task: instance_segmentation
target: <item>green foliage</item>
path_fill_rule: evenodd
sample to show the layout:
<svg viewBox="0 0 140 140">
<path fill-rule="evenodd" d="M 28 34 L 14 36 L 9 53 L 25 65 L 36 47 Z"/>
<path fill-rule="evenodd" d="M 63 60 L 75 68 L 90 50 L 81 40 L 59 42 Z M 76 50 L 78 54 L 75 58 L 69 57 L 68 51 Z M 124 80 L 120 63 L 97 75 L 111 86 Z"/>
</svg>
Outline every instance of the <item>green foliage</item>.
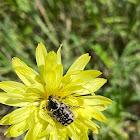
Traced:
<svg viewBox="0 0 140 140">
<path fill-rule="evenodd" d="M 107 115 L 108 120 L 106 124 L 102 124 L 99 135 L 91 135 L 96 140 L 131 140 L 136 139 L 136 135 L 140 140 L 139 133 L 140 135 L 139 128 L 140 110 L 139 112 L 140 88 L 139 84 L 140 82 L 140 0 L 134 0 L 78 0 L 77 1 L 71 0 L 70 1 L 64 0 L 41 0 L 43 1 L 35 0 L 1 0 L 0 5 L 0 81 L 7 80 L 19 80 L 14 72 L 11 64 L 11 60 L 14 56 L 18 57 L 28 64 L 28 65 L 37 70 L 35 63 L 35 49 L 38 43 L 42 41 L 49 51 L 53 49 L 57 50 L 60 44 L 63 44 L 62 54 L 64 67 L 64 73 L 74 60 L 83 53 L 89 52 L 92 57 L 87 69 L 97 69 L 103 72 L 103 77 L 108 78 L 108 83 L 98 93 L 113 99 L 113 105 L 110 105 Z M 133 129 L 130 128 L 134 125 Z"/>
</svg>

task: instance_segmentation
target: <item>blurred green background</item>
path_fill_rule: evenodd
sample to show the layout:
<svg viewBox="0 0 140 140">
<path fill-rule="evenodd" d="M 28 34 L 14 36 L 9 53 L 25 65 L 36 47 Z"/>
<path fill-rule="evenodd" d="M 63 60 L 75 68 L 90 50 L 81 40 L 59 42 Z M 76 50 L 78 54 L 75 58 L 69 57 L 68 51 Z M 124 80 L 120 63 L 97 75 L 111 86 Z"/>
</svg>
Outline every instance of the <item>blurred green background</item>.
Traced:
<svg viewBox="0 0 140 140">
<path fill-rule="evenodd" d="M 96 122 L 101 126 L 98 136 L 89 131 L 89 136 L 90 140 L 140 140 L 140 0 L 68 0 L 4 0 L 0 0 L 0 81 L 13 80 L 19 81 L 19 80 L 12 67 L 11 62 L 12 57 L 16 56 L 23 60 L 26 63 L 33 68 L 37 70 L 35 59 L 35 50 L 38 43 L 42 41 L 48 50 L 49 51 L 54 50 L 56 51 L 61 43 L 63 44 L 62 54 L 64 69 L 65 72 L 76 58 L 83 54 L 89 52 L 92 58 L 86 69 L 97 69 L 103 72 L 102 77 L 108 78 L 108 83 L 96 93 L 110 98 L 113 100 L 113 104 L 109 106 L 108 110 L 103 113 L 107 116 L 107 123 Z M 0 104 L 0 117 L 2 117 L 13 110 L 13 108 Z M 7 127 L 0 126 L 0 140 L 8 140 L 2 135 Z M 10 140 L 22 140 L 23 136 L 17 138 L 13 138 Z"/>
</svg>

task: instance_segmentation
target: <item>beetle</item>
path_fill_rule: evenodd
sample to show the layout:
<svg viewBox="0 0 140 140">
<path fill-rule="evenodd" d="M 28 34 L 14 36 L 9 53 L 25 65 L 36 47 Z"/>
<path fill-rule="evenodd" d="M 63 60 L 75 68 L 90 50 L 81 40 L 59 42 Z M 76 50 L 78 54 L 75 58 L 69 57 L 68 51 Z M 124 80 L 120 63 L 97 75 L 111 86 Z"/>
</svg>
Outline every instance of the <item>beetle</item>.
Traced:
<svg viewBox="0 0 140 140">
<path fill-rule="evenodd" d="M 50 111 L 50 116 L 54 118 L 63 125 L 66 126 L 72 123 L 75 119 L 75 117 L 73 113 L 70 108 L 70 106 L 66 105 L 64 102 L 60 101 L 60 102 L 51 95 L 50 95 L 48 99 L 49 101 L 48 100 L 47 110 Z"/>
</svg>

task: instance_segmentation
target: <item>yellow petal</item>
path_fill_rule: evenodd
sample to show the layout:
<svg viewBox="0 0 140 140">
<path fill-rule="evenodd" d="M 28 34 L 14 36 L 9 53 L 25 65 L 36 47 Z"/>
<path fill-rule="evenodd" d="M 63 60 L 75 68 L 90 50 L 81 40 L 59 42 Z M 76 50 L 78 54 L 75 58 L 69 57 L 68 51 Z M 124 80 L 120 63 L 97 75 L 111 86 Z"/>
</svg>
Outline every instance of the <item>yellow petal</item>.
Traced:
<svg viewBox="0 0 140 140">
<path fill-rule="evenodd" d="M 107 105 L 101 104 L 99 105 L 94 106 L 95 109 L 99 111 L 103 111 L 107 109 Z"/>
<path fill-rule="evenodd" d="M 82 72 L 82 70 L 78 70 L 70 72 L 63 76 L 62 80 L 63 86 L 67 85 L 68 84 L 72 81 L 72 78 Z"/>
<path fill-rule="evenodd" d="M 57 62 L 57 57 L 56 53 L 52 51 L 51 53 L 50 51 L 46 57 L 45 66 L 45 75 L 48 75 L 48 71 L 49 72 L 53 70 L 54 70 L 55 66 L 56 68 Z"/>
<path fill-rule="evenodd" d="M 61 64 L 60 64 L 56 66 L 55 69 L 50 72 L 49 72 L 48 76 L 46 80 L 46 87 L 45 85 L 47 93 L 48 96 L 54 94 L 55 92 L 55 95 L 58 90 L 59 86 L 60 85 L 63 74 L 63 68 Z"/>
<path fill-rule="evenodd" d="M 45 88 L 46 87 L 47 94 L 48 96 L 53 94 L 56 93 L 56 85 L 57 87 L 56 82 L 56 75 L 55 71 L 51 71 L 51 73 L 50 71 L 46 80 L 45 79 L 46 84 Z"/>
<path fill-rule="evenodd" d="M 91 82 L 89 81 L 96 77 L 102 74 L 100 73 L 102 72 L 95 70 L 85 70 L 87 71 L 83 71 L 76 75 L 72 78 L 72 81 L 77 81 L 77 83 L 79 79 L 80 80 L 82 81 L 82 84 L 84 84 L 88 82 Z"/>
<path fill-rule="evenodd" d="M 77 133 L 72 126 L 72 124 L 67 126 L 67 130 L 69 137 L 73 140 L 79 140 L 80 139 Z"/>
<path fill-rule="evenodd" d="M 9 125 L 17 123 L 22 121 L 29 117 L 30 113 L 33 108 L 34 107 L 30 108 L 32 107 L 23 107 L 15 110 L 11 113 L 3 117 L 0 121 L 0 125 Z"/>
<path fill-rule="evenodd" d="M 59 86 L 62 79 L 63 73 L 63 68 L 62 64 L 59 64 L 59 66 L 58 64 L 54 70 L 56 74 L 56 82 L 57 88 Z"/>
<path fill-rule="evenodd" d="M 7 137 L 15 137 L 19 136 L 29 129 L 28 124 L 27 125 L 26 120 L 25 120 L 21 122 L 20 122 L 9 127 L 5 133 L 6 136 L 7 134 Z"/>
<path fill-rule="evenodd" d="M 6 92 L 10 92 L 14 93 L 12 92 L 16 93 L 20 93 L 21 94 L 25 92 L 24 89 L 25 85 L 21 83 L 12 81 L 3 81 L 5 82 L 0 82 L 0 88 Z"/>
<path fill-rule="evenodd" d="M 72 65 L 67 72 L 67 73 L 70 72 L 77 70 L 83 70 L 87 64 L 90 60 L 91 56 L 90 58 L 89 54 L 85 54 L 81 56 L 72 64 Z"/>
<path fill-rule="evenodd" d="M 41 132 L 43 125 L 38 121 L 35 125 L 33 131 L 33 135 L 32 133 L 33 137 L 33 140 L 36 140 L 38 137 L 40 132 Z"/>
<path fill-rule="evenodd" d="M 67 131 L 66 127 L 62 126 L 60 123 L 56 123 L 56 125 L 58 137 L 59 140 L 66 140 L 67 136 Z"/>
<path fill-rule="evenodd" d="M 68 134 L 64 140 L 69 140 L 69 137 Z M 59 140 L 61 140 L 60 138 Z"/>
<path fill-rule="evenodd" d="M 93 78 L 94 78 L 100 75 L 101 73 L 101 72 L 94 70 L 86 70 L 88 71 L 83 71 L 78 73 L 74 75 L 69 74 L 69 73 L 65 76 L 64 77 L 62 80 L 62 81 L 64 84 L 63 83 L 63 88 L 61 92 L 63 92 L 62 94 L 64 95 L 65 90 L 67 94 L 71 93 L 74 92 L 72 93 L 78 92 L 82 94 L 86 94 L 82 92 L 84 91 L 84 90 L 89 93 L 89 92 L 93 94 L 94 95 L 93 91 L 89 88 L 89 84 L 91 80 L 92 83 Z"/>
<path fill-rule="evenodd" d="M 47 128 L 39 134 L 39 137 L 43 137 L 51 133 L 53 129 L 53 126 L 49 124 L 48 124 Z"/>
<path fill-rule="evenodd" d="M 19 77 L 25 84 L 26 85 L 31 86 L 29 85 L 33 84 L 37 82 L 40 82 L 41 79 L 38 73 L 29 67 L 23 62 L 19 59 L 17 58 L 13 58 L 12 60 L 13 66 L 16 72 Z"/>
<path fill-rule="evenodd" d="M 49 135 L 46 136 L 39 139 L 40 140 L 49 140 Z"/>
<path fill-rule="evenodd" d="M 87 105 L 93 106 L 102 105 L 104 104 L 105 105 L 111 104 L 112 102 L 113 101 L 108 98 L 101 96 L 95 95 L 97 96 L 87 96 L 83 97 L 84 99 L 84 104 Z"/>
<path fill-rule="evenodd" d="M 91 109 L 92 115 L 92 117 L 97 120 L 100 121 L 105 122 L 106 120 L 105 116 L 99 111 L 94 108 Z"/>
<path fill-rule="evenodd" d="M 6 137 L 9 137 L 7 138 L 12 137 L 10 133 L 10 129 L 14 126 L 11 126 L 5 131 L 4 135 L 6 135 Z"/>
<path fill-rule="evenodd" d="M 30 128 L 24 138 L 24 140 L 34 140 L 33 137 L 33 128 L 34 127 Z"/>
<path fill-rule="evenodd" d="M 4 116 L 0 121 L 0 125 L 9 125 L 9 120 L 10 114 L 8 114 Z"/>
<path fill-rule="evenodd" d="M 36 59 L 37 63 L 41 76 L 45 75 L 44 74 L 45 64 L 46 57 L 47 55 L 47 51 L 44 45 L 42 44 L 44 43 L 39 43 L 36 49 Z"/>
<path fill-rule="evenodd" d="M 57 52 L 57 64 L 61 64 L 61 50 L 62 46 L 61 44 Z"/>
<path fill-rule="evenodd" d="M 24 140 L 37 140 L 38 139 L 38 135 L 42 129 L 43 126 L 41 124 L 38 118 L 38 109 L 37 109 L 33 111 L 32 112 L 27 120 L 28 122 L 29 128 L 30 128 L 25 137 Z"/>
<path fill-rule="evenodd" d="M 82 134 L 81 133 L 80 128 L 75 125 L 75 123 L 71 123 L 71 127 L 75 130 L 76 133 L 77 131 L 77 134 Z M 78 135 L 78 136 L 80 140 L 80 136 Z M 77 119 L 76 118 L 76 120 L 77 120 Z"/>
<path fill-rule="evenodd" d="M 49 140 L 58 140 L 57 129 L 55 126 L 50 134 L 50 136 Z"/>
<path fill-rule="evenodd" d="M 29 102 L 27 102 L 22 94 L 10 93 L 0 93 L 0 103 L 12 106 L 19 106 L 17 107 L 28 106 L 29 104 Z"/>
<path fill-rule="evenodd" d="M 84 99 L 80 97 L 75 97 L 71 96 L 70 98 L 66 98 L 65 101 L 67 103 L 72 106 L 83 106 L 84 104 Z"/>
<path fill-rule="evenodd" d="M 97 91 L 97 90 L 103 86 L 106 82 L 108 80 L 101 78 L 95 78 L 95 79 L 88 81 L 90 82 L 82 86 L 85 87 L 87 89 L 88 89 L 93 92 Z M 84 94 L 88 94 L 90 92 L 86 91 L 85 90 Z"/>
<path fill-rule="evenodd" d="M 88 127 L 84 124 L 78 119 L 77 118 L 75 122 L 74 122 L 77 128 L 78 127 L 80 129 L 81 133 L 80 136 L 81 134 L 81 140 L 89 140 L 87 132 L 88 131 Z"/>
<path fill-rule="evenodd" d="M 31 112 L 32 111 L 34 111 L 32 110 L 36 108 L 34 107 L 24 107 L 14 110 L 11 114 L 10 112 L 9 120 L 9 124 L 13 124 L 18 123 L 28 118 Z"/>
<path fill-rule="evenodd" d="M 76 93 L 75 92 L 80 90 L 84 88 L 83 87 L 82 85 L 76 85 L 72 84 L 72 85 L 65 87 L 60 91 L 59 95 L 62 97 L 71 95 L 72 93 Z"/>
<path fill-rule="evenodd" d="M 30 85 L 36 83 L 41 83 L 41 78 L 39 74 L 35 71 L 32 69 L 25 67 L 14 67 L 15 70 L 19 72 L 17 73 L 20 73 L 23 77 L 24 75 L 24 79 L 25 77 L 30 83 Z"/>
<path fill-rule="evenodd" d="M 100 127 L 92 121 L 90 120 L 85 119 L 87 118 L 83 118 L 82 122 L 90 129 L 94 132 L 92 133 L 94 133 L 98 134 L 98 130 L 97 127 Z"/>
<path fill-rule="evenodd" d="M 31 103 L 31 104 L 34 103 L 38 103 L 40 100 L 41 97 L 43 97 L 38 94 L 34 93 L 29 93 L 23 96 L 25 96 L 25 101 L 27 101 Z"/>
<path fill-rule="evenodd" d="M 38 112 L 38 108 L 36 108 L 36 109 L 32 111 L 32 109 L 27 120 L 28 122 L 28 124 L 30 128 L 34 128 L 34 127 L 36 123 L 37 121 L 38 123 L 38 116 L 37 118 Z"/>
<path fill-rule="evenodd" d="M 27 65 L 18 58 L 15 57 L 12 59 L 13 67 L 21 66 L 19 67 L 29 67 Z M 30 85 L 30 83 L 26 77 L 21 74 L 17 71 L 16 72 L 19 77 L 26 85 Z"/>
<path fill-rule="evenodd" d="M 48 112 L 46 109 L 47 101 L 45 100 L 41 102 L 40 105 L 39 111 L 39 115 L 42 119 L 46 121 L 52 125 L 55 125 L 55 123 L 52 118 L 53 117 L 49 117 L 51 116 L 47 114 Z"/>
<path fill-rule="evenodd" d="M 78 114 L 81 118 L 85 118 L 90 120 L 92 118 L 92 114 L 90 110 L 89 106 L 85 106 L 82 108 L 80 108 L 76 110 L 78 113 Z"/>
<path fill-rule="evenodd" d="M 25 91 L 26 89 L 26 93 L 33 93 L 38 94 L 38 96 L 43 96 L 44 92 L 45 94 L 44 86 L 43 85 L 39 83 L 35 83 L 35 84 L 30 85 L 32 86 L 26 86 Z M 28 95 L 29 94 L 27 94 L 27 95 Z"/>
<path fill-rule="evenodd" d="M 82 108 L 78 110 L 80 116 L 81 115 L 83 117 L 85 117 L 90 120 L 92 118 L 93 118 L 100 121 L 105 122 L 106 120 L 105 116 L 98 110 L 97 110 L 93 107 L 89 106 L 85 106 L 82 110 Z"/>
</svg>

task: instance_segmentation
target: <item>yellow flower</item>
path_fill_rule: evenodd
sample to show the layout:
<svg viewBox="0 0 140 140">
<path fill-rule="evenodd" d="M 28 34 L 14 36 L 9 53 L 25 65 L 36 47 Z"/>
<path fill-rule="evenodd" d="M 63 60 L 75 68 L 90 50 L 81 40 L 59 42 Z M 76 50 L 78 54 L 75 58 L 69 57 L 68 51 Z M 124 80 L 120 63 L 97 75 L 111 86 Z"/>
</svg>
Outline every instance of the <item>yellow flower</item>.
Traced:
<svg viewBox="0 0 140 140">
<path fill-rule="evenodd" d="M 102 74 L 96 70 L 84 70 L 91 57 L 87 54 L 80 56 L 72 65 L 63 77 L 63 67 L 61 63 L 61 46 L 56 53 L 52 51 L 48 53 L 45 47 L 42 43 L 39 43 L 36 50 L 36 59 L 40 74 L 35 71 L 29 67 L 23 62 L 17 58 L 12 58 L 13 66 L 17 74 L 24 84 L 12 81 L 0 82 L 0 87 L 4 92 L 0 92 L 0 102 L 7 105 L 19 107 L 18 109 L 7 115 L 3 117 L 0 121 L 0 125 L 12 125 L 6 130 L 5 135 L 8 137 L 16 137 L 22 134 L 28 130 L 24 140 L 49 140 L 63 140 L 69 137 L 73 140 L 88 140 L 87 130 L 90 129 L 95 133 L 99 133 L 97 129 L 99 126 L 92 121 L 91 118 L 104 122 L 106 119 L 104 115 L 100 112 L 106 109 L 108 104 L 111 104 L 111 100 L 102 96 L 96 95 L 93 93 L 96 91 L 103 85 L 106 83 L 106 79 L 100 78 L 95 78 Z M 55 112 L 57 114 L 52 114 Z"/>
</svg>

